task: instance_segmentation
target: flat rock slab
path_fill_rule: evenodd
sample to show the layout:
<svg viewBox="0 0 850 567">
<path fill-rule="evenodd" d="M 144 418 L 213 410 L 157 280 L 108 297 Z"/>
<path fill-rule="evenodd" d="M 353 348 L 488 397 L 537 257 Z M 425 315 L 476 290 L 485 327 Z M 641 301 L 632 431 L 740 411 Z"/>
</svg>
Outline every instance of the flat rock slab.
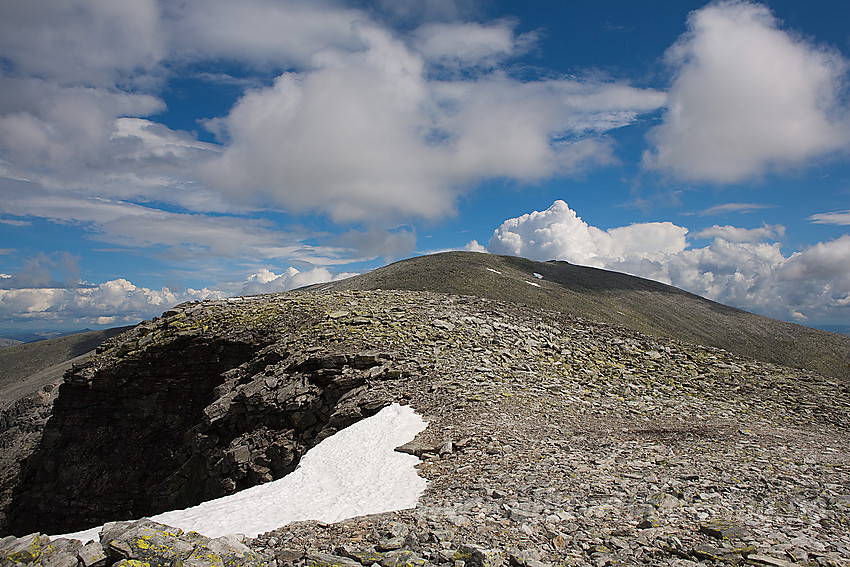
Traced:
<svg viewBox="0 0 850 567">
<path fill-rule="evenodd" d="M 700 531 L 711 537 L 722 540 L 737 539 L 744 539 L 747 535 L 747 530 L 740 525 L 730 520 L 718 519 L 714 519 L 700 524 Z"/>
</svg>

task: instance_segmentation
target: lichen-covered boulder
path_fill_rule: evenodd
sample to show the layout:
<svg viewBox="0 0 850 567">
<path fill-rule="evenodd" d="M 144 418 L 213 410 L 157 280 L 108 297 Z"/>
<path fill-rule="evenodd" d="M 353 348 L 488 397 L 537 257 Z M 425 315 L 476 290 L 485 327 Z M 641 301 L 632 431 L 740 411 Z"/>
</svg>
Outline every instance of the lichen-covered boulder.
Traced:
<svg viewBox="0 0 850 567">
<path fill-rule="evenodd" d="M 259 567 L 265 564 L 265 560 L 234 536 L 224 536 L 219 538 L 212 539 L 206 538 L 197 544 L 192 554 L 182 562 L 182 567 Z"/>
<path fill-rule="evenodd" d="M 147 564 L 151 567 L 168 567 L 190 556 L 194 550 L 194 546 L 180 537 L 184 532 L 178 528 L 174 528 L 146 519 L 133 522 L 116 522 L 105 525 L 101 533 L 101 544 L 111 558 L 116 561 L 125 560 L 137 560 Z"/>
<path fill-rule="evenodd" d="M 25 565 L 39 561 L 41 558 L 52 550 L 49 537 L 38 533 L 34 533 L 20 538 L 9 536 L 0 540 L 0 563 L 4 567 L 19 564 Z"/>
</svg>

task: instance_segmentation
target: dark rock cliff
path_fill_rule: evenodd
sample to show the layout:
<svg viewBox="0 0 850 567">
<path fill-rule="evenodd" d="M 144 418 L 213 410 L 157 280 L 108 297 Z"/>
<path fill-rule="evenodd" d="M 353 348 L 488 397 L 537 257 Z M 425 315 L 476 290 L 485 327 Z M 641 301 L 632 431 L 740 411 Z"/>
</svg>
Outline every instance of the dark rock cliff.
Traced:
<svg viewBox="0 0 850 567">
<path fill-rule="evenodd" d="M 299 350 L 296 337 L 286 333 L 311 319 L 308 313 L 286 310 L 287 303 L 257 299 L 205 306 L 190 303 L 165 314 L 162 319 L 140 326 L 102 348 L 99 355 L 67 372 L 38 450 L 24 462 L 22 478 L 8 508 L 9 530 L 21 534 L 37 530 L 58 533 L 89 527 L 116 518 L 134 518 L 189 506 L 286 475 L 294 469 L 303 453 L 323 438 L 384 406 L 386 402 L 366 401 L 346 395 L 369 379 L 392 377 L 390 353 Z"/>
<path fill-rule="evenodd" d="M 183 339 L 124 360 L 121 364 L 97 370 L 89 366 L 73 370 L 60 388 L 60 395 L 54 404 L 53 417 L 46 426 L 40 450 L 25 463 L 22 481 L 11 510 L 12 529 L 26 534 L 37 528 L 61 532 L 105 520 L 104 511 L 131 518 L 160 509 L 170 503 L 187 505 L 197 501 L 197 488 L 190 483 L 191 473 L 179 473 L 192 468 L 197 458 L 185 438 L 185 432 L 200 422 L 224 371 L 240 364 L 250 355 L 250 345 L 237 342 L 196 342 L 191 339 Z"/>
</svg>

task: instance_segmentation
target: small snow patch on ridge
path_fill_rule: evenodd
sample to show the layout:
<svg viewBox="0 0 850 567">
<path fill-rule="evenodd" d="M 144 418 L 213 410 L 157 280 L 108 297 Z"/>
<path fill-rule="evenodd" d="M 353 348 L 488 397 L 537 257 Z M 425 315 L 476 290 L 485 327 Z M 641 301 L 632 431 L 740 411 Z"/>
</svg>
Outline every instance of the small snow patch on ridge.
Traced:
<svg viewBox="0 0 850 567">
<path fill-rule="evenodd" d="M 527 281 L 527 279 L 525 283 L 526 283 L 533 286 L 537 287 L 541 287 L 540 284 L 536 283 L 537 282 Z"/>
<path fill-rule="evenodd" d="M 538 279 L 542 279 L 544 278 L 543 275 L 536 272 L 535 273 L 534 271 L 533 276 Z"/>
<path fill-rule="evenodd" d="M 500 275 L 503 273 L 495 269 L 491 268 L 488 267 L 487 270 Z"/>
</svg>

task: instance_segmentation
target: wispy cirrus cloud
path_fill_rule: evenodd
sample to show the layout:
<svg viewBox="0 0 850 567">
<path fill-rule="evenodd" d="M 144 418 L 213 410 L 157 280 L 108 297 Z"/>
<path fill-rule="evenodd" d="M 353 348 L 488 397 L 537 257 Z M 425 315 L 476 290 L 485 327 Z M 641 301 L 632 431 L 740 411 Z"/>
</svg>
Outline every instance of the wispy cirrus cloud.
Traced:
<svg viewBox="0 0 850 567">
<path fill-rule="evenodd" d="M 826 224 L 847 226 L 850 225 L 850 210 L 844 210 L 842 211 L 836 211 L 824 213 L 818 213 L 810 216 L 806 219 L 817 224 Z"/>
<path fill-rule="evenodd" d="M 149 248 L 158 253 L 198 261 L 208 257 L 265 259 L 284 258 L 306 263 L 331 264 L 337 261 L 349 262 L 357 258 L 357 248 L 313 245 L 304 242 L 310 235 L 297 235 L 279 230 L 269 222 L 251 217 L 176 212 L 116 199 L 108 199 L 70 192 L 56 194 L 32 184 L 19 183 L 0 183 L 5 198 L 0 204 L 0 212 L 21 217 L 39 217 L 59 223 L 73 223 L 85 228 L 92 240 L 123 246 L 129 249 Z"/>
<path fill-rule="evenodd" d="M 737 214 L 745 214 L 754 212 L 760 210 L 773 208 L 777 205 L 758 203 L 725 203 L 723 204 L 715 205 L 704 210 L 694 213 L 689 213 L 701 216 L 718 216 L 732 213 Z"/>
</svg>

